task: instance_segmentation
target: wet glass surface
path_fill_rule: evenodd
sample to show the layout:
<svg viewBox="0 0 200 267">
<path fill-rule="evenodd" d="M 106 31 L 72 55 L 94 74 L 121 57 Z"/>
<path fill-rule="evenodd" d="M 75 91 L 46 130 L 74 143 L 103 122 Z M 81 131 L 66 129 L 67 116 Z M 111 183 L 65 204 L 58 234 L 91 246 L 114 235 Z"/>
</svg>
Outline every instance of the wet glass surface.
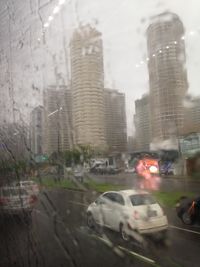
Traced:
<svg viewBox="0 0 200 267">
<path fill-rule="evenodd" d="M 100 0 L 1 0 L 0 5 L 0 184 L 0 266 L 129 266 L 199 266 L 200 222 L 198 198 L 200 194 L 200 104 L 199 87 L 200 81 L 199 68 L 200 24 L 199 11 L 200 5 L 198 1 L 164 0 Z M 130 190 L 133 207 L 129 207 L 123 199 L 121 190 Z M 98 196 L 108 190 L 112 196 L 108 205 Z M 134 206 L 145 206 L 143 211 L 145 220 L 138 220 L 140 214 L 135 211 Z M 158 202 L 158 209 L 151 211 L 150 205 Z M 152 195 L 142 194 L 145 190 Z"/>
</svg>

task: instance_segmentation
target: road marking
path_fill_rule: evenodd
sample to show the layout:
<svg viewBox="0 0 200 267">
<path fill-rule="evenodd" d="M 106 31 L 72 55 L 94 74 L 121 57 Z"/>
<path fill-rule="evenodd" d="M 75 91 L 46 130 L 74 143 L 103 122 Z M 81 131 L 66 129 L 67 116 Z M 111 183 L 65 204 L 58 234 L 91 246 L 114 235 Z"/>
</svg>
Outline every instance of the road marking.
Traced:
<svg viewBox="0 0 200 267">
<path fill-rule="evenodd" d="M 183 228 L 172 225 L 169 225 L 170 228 L 173 228 L 178 230 L 187 232 L 196 234 L 200 235 L 200 232 L 195 231 Z"/>
<path fill-rule="evenodd" d="M 105 239 L 96 235 L 93 235 L 91 236 L 100 240 L 110 247 L 114 246 L 113 245 L 112 243 L 109 239 Z"/>
<path fill-rule="evenodd" d="M 100 240 L 108 246 L 111 247 L 113 247 L 113 249 L 118 249 L 131 255 L 132 256 L 136 257 L 144 262 L 145 262 L 158 267 L 158 266 L 155 261 L 149 258 L 135 252 L 121 246 L 118 246 L 114 247 L 112 243 L 109 239 L 105 239 L 96 235 L 92 234 L 94 235 L 91 235 L 92 237 Z"/>
<path fill-rule="evenodd" d="M 135 257 L 136 257 L 148 263 L 155 265 L 156 263 L 155 261 L 149 258 L 137 253 L 133 251 L 131 251 L 121 246 L 118 246 L 119 250 L 120 248 L 121 250 L 126 252 L 134 256 Z"/>
<path fill-rule="evenodd" d="M 72 201 L 68 201 L 71 203 L 77 205 L 88 207 L 89 204 L 85 204 L 80 202 Z"/>
</svg>

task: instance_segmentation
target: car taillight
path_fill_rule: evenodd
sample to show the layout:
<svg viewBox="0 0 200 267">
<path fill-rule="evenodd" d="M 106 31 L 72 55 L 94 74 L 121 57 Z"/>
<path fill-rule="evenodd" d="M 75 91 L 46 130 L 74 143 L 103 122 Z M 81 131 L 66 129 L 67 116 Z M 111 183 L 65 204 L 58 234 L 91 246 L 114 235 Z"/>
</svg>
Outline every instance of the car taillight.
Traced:
<svg viewBox="0 0 200 267">
<path fill-rule="evenodd" d="M 138 220 L 140 218 L 139 213 L 138 211 L 134 211 L 134 212 L 133 216 L 135 220 Z"/>
<path fill-rule="evenodd" d="M 2 197 L 1 199 L 0 197 L 0 205 L 3 205 L 8 203 L 10 201 L 7 199 Z"/>
<path fill-rule="evenodd" d="M 31 204 L 33 204 L 37 201 L 37 197 L 34 195 L 32 195 L 29 200 L 30 205 Z"/>
</svg>

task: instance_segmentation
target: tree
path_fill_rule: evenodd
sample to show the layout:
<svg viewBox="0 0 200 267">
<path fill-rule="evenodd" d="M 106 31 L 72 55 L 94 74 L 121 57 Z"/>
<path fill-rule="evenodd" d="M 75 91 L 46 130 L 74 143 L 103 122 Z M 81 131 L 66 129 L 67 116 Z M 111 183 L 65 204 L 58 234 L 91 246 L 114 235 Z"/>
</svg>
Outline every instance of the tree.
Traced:
<svg viewBox="0 0 200 267">
<path fill-rule="evenodd" d="M 82 155 L 82 160 L 85 162 L 87 162 L 91 159 L 94 154 L 94 152 L 90 145 L 80 145 L 76 148 L 79 150 L 80 154 L 81 157 Z"/>
</svg>

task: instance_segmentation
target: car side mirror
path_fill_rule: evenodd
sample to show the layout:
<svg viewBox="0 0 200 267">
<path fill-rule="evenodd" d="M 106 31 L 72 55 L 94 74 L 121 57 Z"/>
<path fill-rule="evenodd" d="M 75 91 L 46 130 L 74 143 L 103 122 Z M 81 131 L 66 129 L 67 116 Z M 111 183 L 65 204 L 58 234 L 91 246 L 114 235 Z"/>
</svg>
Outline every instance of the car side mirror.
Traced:
<svg viewBox="0 0 200 267">
<path fill-rule="evenodd" d="M 105 201 L 101 199 L 97 199 L 95 202 L 96 205 L 104 205 L 105 203 Z"/>
</svg>

